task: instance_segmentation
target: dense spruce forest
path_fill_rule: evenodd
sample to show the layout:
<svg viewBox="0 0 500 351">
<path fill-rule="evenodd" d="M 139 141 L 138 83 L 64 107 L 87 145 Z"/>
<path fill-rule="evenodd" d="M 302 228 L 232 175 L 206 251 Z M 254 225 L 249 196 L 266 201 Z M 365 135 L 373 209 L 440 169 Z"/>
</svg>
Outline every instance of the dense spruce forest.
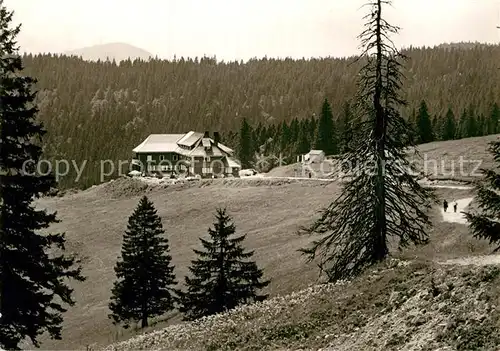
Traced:
<svg viewBox="0 0 500 351">
<path fill-rule="evenodd" d="M 63 159 L 81 164 L 87 159 L 81 178 L 76 182 L 73 166 L 68 175 L 60 180 L 60 187 L 84 188 L 100 182 L 100 161 L 108 159 L 114 161 L 130 159 L 132 149 L 151 133 L 179 133 L 191 130 L 204 131 L 220 131 L 226 143 L 238 150 L 238 134 L 244 118 L 249 122 L 254 149 L 268 142 L 267 152 L 281 150 L 291 156 L 314 145 L 318 120 L 327 98 L 339 134 L 348 103 L 356 91 L 355 78 L 363 61 L 355 58 L 287 59 L 253 59 L 246 62 L 219 62 L 214 58 L 139 61 L 107 62 L 90 62 L 74 57 L 45 54 L 24 56 L 25 74 L 37 77 L 39 116 L 48 132 L 45 139 L 44 157 L 52 161 Z M 453 137 L 442 132 L 446 120 L 456 128 L 453 138 L 498 132 L 497 127 L 487 127 L 498 112 L 494 104 L 500 100 L 500 46 L 479 44 L 467 47 L 440 46 L 432 48 L 409 48 L 403 52 L 407 56 L 405 94 L 409 104 L 403 113 L 406 118 L 416 121 L 423 102 L 432 124 L 432 140 L 448 139 Z M 335 151 L 341 152 L 341 141 Z"/>
</svg>

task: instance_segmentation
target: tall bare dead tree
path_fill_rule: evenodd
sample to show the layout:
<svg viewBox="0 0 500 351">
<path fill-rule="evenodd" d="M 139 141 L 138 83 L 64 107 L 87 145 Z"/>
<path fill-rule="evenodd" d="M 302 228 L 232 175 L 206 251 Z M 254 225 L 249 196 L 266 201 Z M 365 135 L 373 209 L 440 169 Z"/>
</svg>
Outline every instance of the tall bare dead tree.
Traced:
<svg viewBox="0 0 500 351">
<path fill-rule="evenodd" d="M 355 119 L 352 126 L 358 130 L 352 148 L 342 156 L 343 169 L 350 169 L 350 179 L 344 184 L 342 194 L 325 209 L 321 211 L 321 215 L 310 227 L 302 228 L 301 233 L 320 235 L 320 239 L 314 240 L 309 247 L 300 250 L 308 257 L 309 261 L 319 258 L 319 267 L 332 281 L 351 277 L 360 273 L 367 267 L 385 259 L 389 253 L 388 240 L 394 236 L 400 248 L 412 244 L 424 244 L 428 242 L 427 230 L 431 225 L 427 212 L 431 208 L 434 195 L 431 189 L 423 188 L 416 180 L 417 169 L 408 159 L 407 150 L 412 147 L 411 128 L 399 112 L 406 102 L 401 95 L 403 76 L 403 63 L 406 57 L 397 50 L 389 36 L 398 33 L 399 28 L 391 25 L 383 18 L 382 11 L 385 5 L 391 5 L 389 0 L 375 0 L 368 3 L 371 8 L 370 13 L 364 17 L 366 23 L 360 36 L 362 52 L 359 59 L 365 62 L 359 73 L 358 90 L 355 100 Z"/>
</svg>

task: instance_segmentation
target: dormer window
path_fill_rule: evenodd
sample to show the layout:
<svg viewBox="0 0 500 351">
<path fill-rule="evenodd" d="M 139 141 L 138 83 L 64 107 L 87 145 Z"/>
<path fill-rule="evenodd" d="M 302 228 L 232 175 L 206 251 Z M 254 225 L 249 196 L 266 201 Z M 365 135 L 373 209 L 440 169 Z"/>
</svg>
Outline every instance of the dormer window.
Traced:
<svg viewBox="0 0 500 351">
<path fill-rule="evenodd" d="M 205 150 L 209 150 L 211 148 L 211 144 L 210 139 L 206 138 L 203 138 L 202 141 L 202 146 L 203 146 Z"/>
</svg>

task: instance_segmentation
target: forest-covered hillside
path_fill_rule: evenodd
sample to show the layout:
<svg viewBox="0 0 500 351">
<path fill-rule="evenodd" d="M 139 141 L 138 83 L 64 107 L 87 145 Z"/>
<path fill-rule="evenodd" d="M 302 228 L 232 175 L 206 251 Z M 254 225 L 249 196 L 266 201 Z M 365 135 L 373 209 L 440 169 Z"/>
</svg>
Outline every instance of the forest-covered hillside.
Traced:
<svg viewBox="0 0 500 351">
<path fill-rule="evenodd" d="M 133 148 L 151 133 L 174 133 L 192 130 L 205 131 L 238 132 L 244 116 L 253 125 L 279 124 L 284 121 L 301 120 L 319 114 L 325 97 L 330 102 L 335 118 L 341 114 L 345 102 L 352 97 L 356 90 L 355 80 L 361 64 L 353 58 L 328 58 L 304 60 L 253 59 L 248 62 L 218 62 L 213 58 L 140 61 L 126 61 L 118 65 L 112 62 L 88 62 L 75 57 L 47 55 L 28 55 L 24 57 L 25 73 L 38 79 L 40 117 L 47 130 L 45 154 L 49 160 L 64 159 L 78 163 L 88 160 L 82 175 L 77 184 L 71 174 L 61 181 L 63 187 L 86 187 L 99 182 L 99 161 L 108 159 L 116 162 L 129 159 Z M 413 108 L 418 110 L 421 100 L 426 101 L 431 117 L 443 118 L 450 106 L 458 120 L 463 110 L 473 108 L 478 114 L 489 115 L 493 102 L 500 100 L 500 45 L 481 45 L 469 49 L 436 47 L 432 48 L 412 48 L 404 52 L 407 56 L 405 89 L 408 102 L 406 116 L 410 116 Z"/>
</svg>

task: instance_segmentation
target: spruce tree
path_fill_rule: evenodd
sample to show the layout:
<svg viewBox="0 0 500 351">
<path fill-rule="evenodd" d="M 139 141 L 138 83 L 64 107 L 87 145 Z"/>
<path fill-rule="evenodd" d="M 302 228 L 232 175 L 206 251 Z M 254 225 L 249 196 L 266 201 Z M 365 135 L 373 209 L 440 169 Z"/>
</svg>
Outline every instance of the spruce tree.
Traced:
<svg viewBox="0 0 500 351">
<path fill-rule="evenodd" d="M 248 122 L 246 118 L 243 118 L 240 130 L 239 139 L 238 149 L 238 153 L 239 159 L 243 168 L 250 168 L 253 163 L 253 156 L 254 156 L 252 144 L 252 129 Z"/>
<path fill-rule="evenodd" d="M 253 255 L 253 251 L 245 251 L 241 245 L 246 235 L 234 237 L 235 227 L 225 209 L 217 209 L 215 226 L 208 229 L 209 239 L 200 238 L 204 251 L 193 249 L 198 256 L 189 269 L 193 277 L 185 277 L 185 285 L 187 289 L 185 292 L 179 291 L 180 311 L 185 314 L 184 320 L 191 320 L 229 310 L 241 304 L 257 301 L 261 301 L 267 298 L 267 295 L 259 295 L 256 291 L 267 286 L 270 282 L 262 280 L 263 272 L 257 267 L 256 263 L 250 260 Z"/>
<path fill-rule="evenodd" d="M 419 108 L 417 116 L 418 140 L 420 144 L 431 142 L 434 140 L 433 135 L 432 123 L 431 120 L 426 102 L 422 100 Z"/>
<path fill-rule="evenodd" d="M 435 115 L 432 119 L 431 125 L 432 127 L 433 137 L 433 141 L 438 140 L 439 140 L 440 136 L 440 132 L 439 127 L 440 127 L 437 115 Z"/>
<path fill-rule="evenodd" d="M 477 118 L 477 136 L 483 136 L 488 134 L 487 129 L 488 129 L 487 126 L 485 115 L 481 113 Z"/>
<path fill-rule="evenodd" d="M 476 183 L 476 190 L 477 194 L 476 198 L 478 205 L 478 211 L 463 212 L 469 224 L 471 230 L 475 238 L 489 240 L 490 244 L 498 245 L 494 251 L 496 252 L 500 250 L 500 173 L 497 171 L 500 164 L 500 141 L 496 141 L 489 144 L 489 151 L 492 155 L 495 162 L 496 167 L 492 169 L 482 169 L 483 178 Z"/>
<path fill-rule="evenodd" d="M 317 131 L 317 127 L 318 121 L 314 114 L 310 119 L 309 128 L 310 128 L 309 131 L 310 134 L 308 139 L 314 142 L 316 138 Z"/>
<path fill-rule="evenodd" d="M 308 153 L 310 150 L 310 142 L 308 138 L 309 133 L 307 129 L 308 125 L 302 122 L 299 128 L 299 131 L 297 144 L 295 152 L 296 155 L 302 155 Z"/>
<path fill-rule="evenodd" d="M 320 116 L 317 125 L 317 132 L 314 147 L 316 149 L 324 151 L 326 155 L 331 155 L 336 154 L 336 150 L 337 146 L 335 135 L 333 115 L 331 107 L 327 99 L 325 99 L 323 103 Z"/>
<path fill-rule="evenodd" d="M 346 153 L 349 151 L 352 141 L 354 137 L 351 122 L 352 118 L 351 107 L 349 101 L 345 102 L 343 107 L 341 123 L 339 128 L 340 132 L 339 145 L 340 143 L 339 153 Z"/>
<path fill-rule="evenodd" d="M 280 132 L 280 144 L 279 151 L 282 153 L 286 153 L 287 150 L 292 140 L 292 132 L 290 128 L 284 120 L 281 125 Z"/>
<path fill-rule="evenodd" d="M 488 134 L 495 134 L 499 132 L 500 131 L 499 126 L 500 112 L 500 108 L 498 104 L 494 103 L 491 108 L 490 116 L 489 121 L 489 130 Z"/>
<path fill-rule="evenodd" d="M 473 137 L 478 136 L 478 122 L 476 118 L 474 106 L 470 106 L 467 112 L 467 120 L 466 125 L 467 137 Z"/>
<path fill-rule="evenodd" d="M 257 126 L 257 127 L 252 130 L 252 136 L 251 140 L 253 141 L 253 147 L 252 149 L 253 153 L 259 152 L 259 151 L 261 144 L 259 144 L 260 136 L 260 135 L 262 131 L 262 126 L 260 122 L 259 122 Z"/>
<path fill-rule="evenodd" d="M 261 146 L 266 144 L 268 139 L 268 128 L 267 130 L 266 126 L 263 126 L 261 130 L 261 132 L 259 136 L 259 145 Z"/>
<path fill-rule="evenodd" d="M 467 138 L 469 135 L 469 133 L 467 129 L 468 125 L 468 114 L 467 109 L 463 109 L 459 122 L 457 133 L 457 139 Z"/>
<path fill-rule="evenodd" d="M 161 315 L 174 308 L 174 299 L 172 286 L 176 284 L 174 272 L 174 267 L 171 263 L 168 239 L 161 236 L 165 233 L 161 221 L 153 204 L 145 195 L 140 201 L 137 207 L 129 218 L 127 228 L 123 238 L 121 257 L 117 262 L 115 268 L 117 279 L 113 284 L 111 301 L 109 307 L 112 312 L 109 316 L 115 325 L 124 322 L 124 327 L 128 328 L 131 321 L 137 322 L 141 321 L 141 328 L 148 326 L 148 318 Z"/>
<path fill-rule="evenodd" d="M 294 118 L 291 123 L 290 126 L 290 141 L 291 143 L 295 143 L 298 141 L 299 129 L 300 128 L 299 121 L 295 118 Z"/>
<path fill-rule="evenodd" d="M 356 123 L 359 127 L 359 135 L 355 139 L 353 150 L 342 156 L 341 161 L 359 165 L 358 170 L 351 170 L 352 179 L 343 184 L 342 193 L 325 209 L 321 211 L 321 216 L 309 227 L 302 228 L 302 233 L 319 235 L 319 239 L 313 241 L 310 246 L 300 250 L 311 260 L 319 259 L 318 265 L 331 281 L 355 276 L 371 265 L 384 260 L 389 254 L 388 237 L 398 238 L 400 248 L 410 244 L 425 244 L 428 240 L 426 229 L 432 226 L 427 212 L 431 208 L 432 190 L 421 187 L 414 175 L 416 170 L 407 158 L 407 148 L 415 146 L 408 142 L 409 124 L 401 116 L 399 112 L 406 103 L 400 95 L 402 84 L 401 66 L 404 56 L 390 44 L 389 34 L 398 32 L 398 28 L 391 26 L 382 17 L 382 6 L 390 1 L 373 0 L 365 29 L 360 36 L 364 50 L 360 57 L 366 62 L 359 75 L 359 88 L 356 98 Z"/>
<path fill-rule="evenodd" d="M 443 140 L 452 140 L 455 138 L 456 134 L 456 126 L 455 117 L 451 107 L 449 107 L 446 114 L 443 129 Z"/>
<path fill-rule="evenodd" d="M 38 336 L 45 332 L 54 339 L 60 339 L 63 317 L 62 313 L 66 311 L 65 305 L 73 305 L 72 290 L 66 283 L 67 278 L 84 281 L 80 267 L 76 267 L 76 258 L 65 253 L 65 234 L 40 233 L 54 223 L 57 223 L 56 214 L 36 209 L 33 203 L 35 199 L 47 194 L 56 184 L 54 175 L 37 175 L 36 166 L 42 155 L 41 140 L 45 133 L 43 125 L 36 120 L 38 110 L 35 104 L 36 94 L 33 89 L 36 80 L 22 74 L 24 68 L 16 46 L 15 38 L 21 27 L 11 28 L 12 15 L 0 0 L 0 186 L 0 348 L 11 350 L 21 349 L 20 343 L 29 339 L 35 347 L 39 347 Z"/>
<path fill-rule="evenodd" d="M 409 117 L 408 122 L 410 129 L 408 133 L 409 141 L 411 143 L 418 143 L 419 139 L 419 135 L 418 128 L 416 110 L 413 106 L 411 114 Z"/>
</svg>

